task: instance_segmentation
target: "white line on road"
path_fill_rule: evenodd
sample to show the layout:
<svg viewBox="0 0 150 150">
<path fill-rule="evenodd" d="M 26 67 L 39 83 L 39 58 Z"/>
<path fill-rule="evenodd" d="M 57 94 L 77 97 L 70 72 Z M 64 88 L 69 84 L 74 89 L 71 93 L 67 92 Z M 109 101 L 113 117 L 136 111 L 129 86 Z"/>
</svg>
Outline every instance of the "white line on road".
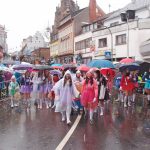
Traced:
<svg viewBox="0 0 150 150">
<path fill-rule="evenodd" d="M 82 115 L 78 115 L 78 116 L 75 121 L 71 128 L 64 138 L 60 143 L 55 150 L 62 150 L 68 141 L 75 130 L 81 119 Z"/>
</svg>

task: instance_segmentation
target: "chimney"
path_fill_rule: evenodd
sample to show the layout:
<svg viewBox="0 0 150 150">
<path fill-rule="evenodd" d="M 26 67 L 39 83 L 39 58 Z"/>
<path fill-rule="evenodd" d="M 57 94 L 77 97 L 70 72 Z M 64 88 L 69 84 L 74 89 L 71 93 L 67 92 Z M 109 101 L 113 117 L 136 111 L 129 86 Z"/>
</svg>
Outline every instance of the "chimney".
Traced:
<svg viewBox="0 0 150 150">
<path fill-rule="evenodd" d="M 89 5 L 89 16 L 90 22 L 92 22 L 96 21 L 97 17 L 96 12 L 97 7 L 96 9 L 96 0 L 90 0 Z"/>
</svg>

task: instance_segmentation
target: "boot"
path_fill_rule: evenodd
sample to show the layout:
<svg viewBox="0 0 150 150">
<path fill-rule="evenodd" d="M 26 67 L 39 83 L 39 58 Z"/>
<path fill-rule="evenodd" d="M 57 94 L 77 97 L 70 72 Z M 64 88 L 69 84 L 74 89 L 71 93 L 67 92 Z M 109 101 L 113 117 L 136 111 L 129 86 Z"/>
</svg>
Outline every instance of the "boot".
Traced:
<svg viewBox="0 0 150 150">
<path fill-rule="evenodd" d="M 128 96 L 128 106 L 131 107 L 131 104 L 132 96 Z"/>
<path fill-rule="evenodd" d="M 101 116 L 105 115 L 104 114 L 103 110 L 104 112 L 104 107 L 100 107 L 100 112 L 101 110 L 100 115 Z"/>
<path fill-rule="evenodd" d="M 90 124 L 93 124 L 94 123 L 93 116 L 94 113 L 93 110 L 90 110 Z"/>
<path fill-rule="evenodd" d="M 71 111 L 70 109 L 67 109 L 66 113 L 67 121 L 67 125 L 71 125 L 70 117 Z"/>
<path fill-rule="evenodd" d="M 66 119 L 65 112 L 61 112 L 62 116 L 62 121 L 63 123 Z"/>
<path fill-rule="evenodd" d="M 40 104 L 39 108 L 42 109 L 42 102 L 43 102 L 41 98 L 40 100 Z"/>
<path fill-rule="evenodd" d="M 11 108 L 14 108 L 14 105 L 13 98 L 11 98 Z"/>
<path fill-rule="evenodd" d="M 133 104 L 135 102 L 136 94 L 134 92 L 132 100 Z"/>
<path fill-rule="evenodd" d="M 129 97 L 125 96 L 124 99 L 124 106 L 126 109 L 127 105 L 127 98 Z"/>
</svg>

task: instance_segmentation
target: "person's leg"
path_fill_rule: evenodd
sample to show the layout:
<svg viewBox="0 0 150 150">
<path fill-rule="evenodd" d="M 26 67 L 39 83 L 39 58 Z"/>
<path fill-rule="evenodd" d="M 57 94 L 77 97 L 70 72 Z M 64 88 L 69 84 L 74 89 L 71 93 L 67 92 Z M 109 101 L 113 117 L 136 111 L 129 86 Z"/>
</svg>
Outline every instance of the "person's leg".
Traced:
<svg viewBox="0 0 150 150">
<path fill-rule="evenodd" d="M 100 101 L 100 116 L 103 116 L 104 114 L 104 101 Z"/>
<path fill-rule="evenodd" d="M 67 124 L 70 124 L 71 123 L 70 119 L 71 111 L 71 106 L 67 106 L 66 112 Z"/>
<path fill-rule="evenodd" d="M 124 106 L 126 109 L 127 105 L 128 93 L 126 91 L 124 99 Z"/>
<path fill-rule="evenodd" d="M 93 124 L 93 115 L 94 113 L 93 109 L 90 109 L 90 123 Z"/>
<path fill-rule="evenodd" d="M 147 93 L 148 105 L 150 105 L 150 91 L 149 89 Z"/>
<path fill-rule="evenodd" d="M 62 117 L 62 121 L 63 123 L 66 119 L 65 111 L 63 111 L 64 112 L 61 112 Z"/>
<path fill-rule="evenodd" d="M 11 108 L 15 107 L 14 106 L 14 103 L 13 96 L 11 96 Z"/>
</svg>

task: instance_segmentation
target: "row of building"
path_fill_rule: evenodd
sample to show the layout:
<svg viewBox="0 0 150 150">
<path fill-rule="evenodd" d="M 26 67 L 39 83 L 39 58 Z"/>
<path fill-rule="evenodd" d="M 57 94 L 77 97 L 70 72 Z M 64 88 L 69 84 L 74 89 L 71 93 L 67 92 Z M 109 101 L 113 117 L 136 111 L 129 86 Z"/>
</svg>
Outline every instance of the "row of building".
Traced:
<svg viewBox="0 0 150 150">
<path fill-rule="evenodd" d="M 88 63 L 92 59 L 110 59 L 114 61 L 118 61 L 125 57 L 129 57 L 133 58 L 137 60 L 143 60 L 149 61 L 150 59 L 150 0 L 132 0 L 129 4 L 122 8 L 109 14 L 105 14 L 103 10 L 97 5 L 96 0 L 89 0 L 89 6 L 80 10 L 78 4 L 71 0 L 61 0 L 61 5 L 56 8 L 54 24 L 52 28 L 51 36 L 50 49 L 50 54 L 54 61 L 58 63 L 69 63 L 73 62 L 82 63 Z"/>
<path fill-rule="evenodd" d="M 8 52 L 8 48 L 7 41 L 6 42 L 7 38 L 7 33 L 5 27 L 6 26 L 0 25 L 0 44 L 3 48 L 3 50 L 4 54 Z"/>
</svg>

